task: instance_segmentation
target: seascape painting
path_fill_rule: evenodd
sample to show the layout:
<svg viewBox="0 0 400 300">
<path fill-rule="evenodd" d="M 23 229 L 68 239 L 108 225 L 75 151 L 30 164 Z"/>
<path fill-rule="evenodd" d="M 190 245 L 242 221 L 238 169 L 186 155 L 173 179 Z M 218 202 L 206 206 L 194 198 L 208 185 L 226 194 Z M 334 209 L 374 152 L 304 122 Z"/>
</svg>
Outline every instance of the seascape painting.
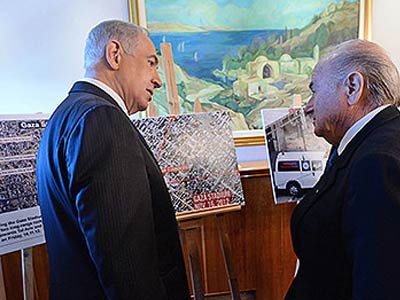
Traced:
<svg viewBox="0 0 400 300">
<path fill-rule="evenodd" d="M 268 0 L 145 0 L 146 19 L 151 38 L 158 50 L 162 42 L 171 43 L 179 103 L 181 113 L 189 113 L 195 111 L 207 111 L 225 110 L 230 112 L 233 120 L 234 131 L 262 129 L 261 110 L 282 107 L 291 107 L 295 98 L 305 104 L 312 94 L 308 88 L 312 71 L 317 62 L 334 46 L 344 41 L 358 37 L 360 1 L 312 0 L 295 1 L 291 0 L 272 1 Z M 154 96 L 154 111 L 160 116 L 170 114 L 165 85 Z M 160 67 L 161 76 L 164 77 L 164 68 Z"/>
</svg>

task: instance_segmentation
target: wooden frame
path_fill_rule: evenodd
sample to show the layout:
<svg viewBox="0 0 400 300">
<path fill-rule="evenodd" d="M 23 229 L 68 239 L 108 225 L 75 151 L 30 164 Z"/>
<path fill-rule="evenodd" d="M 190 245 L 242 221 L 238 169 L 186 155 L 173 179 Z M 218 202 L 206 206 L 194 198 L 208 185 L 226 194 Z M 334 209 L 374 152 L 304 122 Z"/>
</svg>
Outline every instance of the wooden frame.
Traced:
<svg viewBox="0 0 400 300">
<path fill-rule="evenodd" d="M 372 4 L 372 0 L 359 0 L 359 21 L 358 30 L 359 38 L 370 39 L 371 35 Z M 265 144 L 264 136 L 262 131 L 262 129 L 254 130 L 234 131 L 235 146 L 249 146 L 260 145 Z M 146 11 L 145 6 L 145 0 L 128 0 L 128 4 L 129 18 L 131 22 L 138 24 L 142 26 L 147 27 Z M 308 98 L 303 98 L 306 100 Z"/>
</svg>

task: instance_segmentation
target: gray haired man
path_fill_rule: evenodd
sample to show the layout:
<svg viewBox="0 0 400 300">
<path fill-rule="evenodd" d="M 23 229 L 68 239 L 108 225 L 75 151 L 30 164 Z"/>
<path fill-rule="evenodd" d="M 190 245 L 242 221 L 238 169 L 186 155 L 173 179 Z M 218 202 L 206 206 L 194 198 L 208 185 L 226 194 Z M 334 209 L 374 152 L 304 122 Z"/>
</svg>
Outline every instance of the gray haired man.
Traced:
<svg viewBox="0 0 400 300">
<path fill-rule="evenodd" d="M 39 200 L 43 218 L 50 265 L 50 299 L 126 299 L 149 300 L 182 300 L 189 299 L 188 287 L 176 220 L 169 193 L 158 165 L 145 142 L 129 119 L 129 115 L 147 108 L 155 89 L 162 85 L 157 71 L 158 61 L 155 48 L 144 29 L 132 24 L 120 21 L 106 21 L 93 28 L 89 34 L 85 50 L 85 60 L 86 78 L 75 83 L 68 96 L 53 113 L 44 132 L 37 158 L 37 183 Z"/>
</svg>

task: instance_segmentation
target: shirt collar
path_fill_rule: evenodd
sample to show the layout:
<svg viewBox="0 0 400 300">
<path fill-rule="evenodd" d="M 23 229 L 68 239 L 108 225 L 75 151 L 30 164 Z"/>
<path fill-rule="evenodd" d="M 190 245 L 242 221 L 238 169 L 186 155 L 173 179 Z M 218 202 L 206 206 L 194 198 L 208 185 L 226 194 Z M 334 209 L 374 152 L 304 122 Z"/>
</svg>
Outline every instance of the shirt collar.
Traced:
<svg viewBox="0 0 400 300">
<path fill-rule="evenodd" d="M 363 127 L 369 122 L 381 111 L 387 107 L 391 105 L 389 104 L 381 106 L 380 106 L 367 114 L 351 126 L 347 131 L 343 137 L 340 143 L 337 151 L 339 156 L 344 151 L 347 146 L 356 135 L 359 131 L 360 132 Z"/>
<path fill-rule="evenodd" d="M 84 78 L 78 81 L 80 81 L 87 82 L 92 84 L 103 90 L 105 92 L 114 99 L 117 103 L 129 118 L 129 114 L 124 101 L 123 100 L 114 90 L 104 83 L 96 79 L 92 78 Z"/>
</svg>

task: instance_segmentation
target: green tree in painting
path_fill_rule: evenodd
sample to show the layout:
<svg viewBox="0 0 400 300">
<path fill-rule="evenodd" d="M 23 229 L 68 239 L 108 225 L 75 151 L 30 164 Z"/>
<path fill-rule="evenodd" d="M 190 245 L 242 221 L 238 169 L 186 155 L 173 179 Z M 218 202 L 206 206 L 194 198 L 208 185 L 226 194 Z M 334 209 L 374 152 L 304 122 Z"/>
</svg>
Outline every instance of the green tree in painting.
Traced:
<svg viewBox="0 0 400 300">
<path fill-rule="evenodd" d="M 266 51 L 267 58 L 273 60 L 277 60 L 282 56 L 283 52 L 282 48 L 278 46 L 279 47 L 270 46 Z"/>
<path fill-rule="evenodd" d="M 315 33 L 310 36 L 309 40 L 309 44 L 314 45 L 312 46 L 319 45 L 320 48 L 324 48 L 328 45 L 329 39 L 329 33 L 327 25 L 324 23 L 323 22 L 317 29 Z"/>
<path fill-rule="evenodd" d="M 348 10 L 353 10 L 352 14 L 357 14 L 357 7 L 356 3 L 344 2 L 342 8 L 338 9 L 334 12 L 328 15 L 315 15 L 307 26 L 301 29 L 291 29 L 285 28 L 284 33 L 280 36 L 276 35 L 271 35 L 263 40 L 256 39 L 248 46 L 243 46 L 239 49 L 236 57 L 231 55 L 225 57 L 224 62 L 224 71 L 236 70 L 240 68 L 244 69 L 247 63 L 255 60 L 258 56 L 263 55 L 272 60 L 279 60 L 282 54 L 287 53 L 294 58 L 312 56 L 313 49 L 317 44 L 322 51 L 325 48 L 356 37 L 355 35 L 357 23 L 345 18 L 349 14 Z M 348 23 L 352 26 L 342 26 Z M 304 37 L 298 40 L 299 35 Z M 335 19 L 335 22 L 330 19 Z"/>
</svg>

